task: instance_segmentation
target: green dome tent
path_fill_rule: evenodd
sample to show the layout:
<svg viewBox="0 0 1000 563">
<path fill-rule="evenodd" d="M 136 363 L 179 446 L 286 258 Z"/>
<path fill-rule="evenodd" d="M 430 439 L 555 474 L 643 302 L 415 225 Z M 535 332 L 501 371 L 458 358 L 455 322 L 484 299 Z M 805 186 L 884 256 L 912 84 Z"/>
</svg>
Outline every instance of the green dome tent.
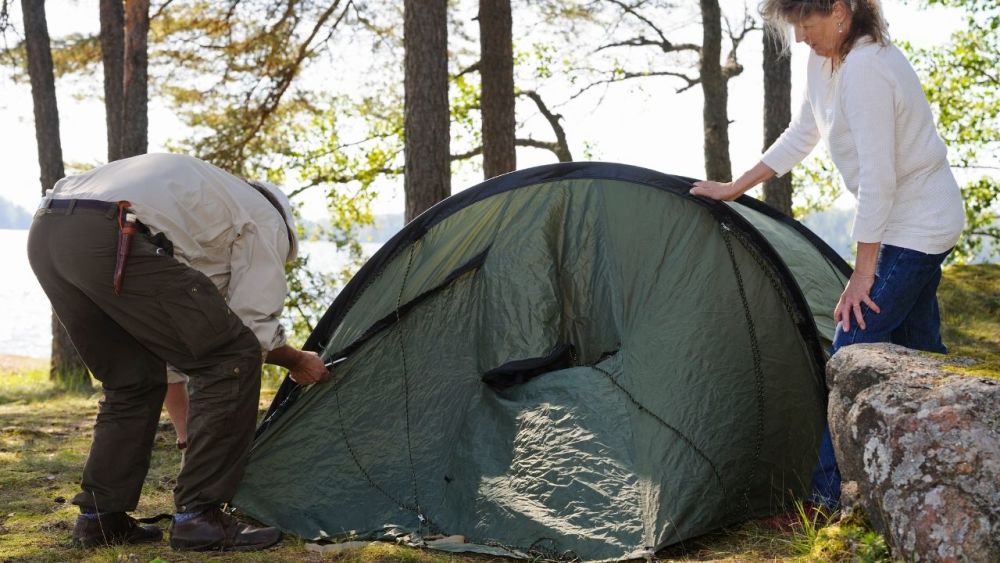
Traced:
<svg viewBox="0 0 1000 563">
<path fill-rule="evenodd" d="M 447 548 L 524 557 L 607 559 L 634 557 L 747 518 L 770 514 L 806 491 L 825 417 L 824 355 L 833 334 L 832 311 L 851 271 L 844 261 L 804 227 L 748 197 L 727 205 L 688 196 L 691 180 L 611 163 L 565 163 L 512 172 L 450 197 L 415 219 L 383 246 L 340 293 L 306 344 L 336 364 L 333 382 L 301 389 L 287 379 L 262 425 L 234 504 L 246 514 L 307 538 L 352 539 L 461 534 L 467 543 Z"/>
</svg>

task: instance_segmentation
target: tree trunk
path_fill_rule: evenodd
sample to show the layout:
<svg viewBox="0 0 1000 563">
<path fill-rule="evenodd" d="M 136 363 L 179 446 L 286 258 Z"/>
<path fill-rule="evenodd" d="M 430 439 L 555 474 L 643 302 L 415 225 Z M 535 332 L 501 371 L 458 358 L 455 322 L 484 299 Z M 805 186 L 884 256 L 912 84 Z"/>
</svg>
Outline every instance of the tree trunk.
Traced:
<svg viewBox="0 0 1000 563">
<path fill-rule="evenodd" d="M 764 150 L 770 147 L 788 126 L 791 118 L 791 73 L 790 56 L 782 55 L 780 46 L 765 32 L 763 55 L 764 89 Z M 765 182 L 763 189 L 765 202 L 774 208 L 790 216 L 792 215 L 792 176 L 790 172 L 784 176 L 773 178 Z"/>
<path fill-rule="evenodd" d="M 100 0 L 100 37 L 104 75 L 104 86 L 107 132 L 107 153 L 109 162 L 122 158 L 122 151 L 124 103 L 123 87 L 124 81 L 124 34 L 125 18 L 122 0 Z"/>
<path fill-rule="evenodd" d="M 729 148 L 728 128 L 729 124 L 727 106 L 728 96 L 726 79 L 723 75 L 721 60 L 722 33 L 721 22 L 722 16 L 718 0 L 700 0 L 703 29 L 703 41 L 699 66 L 704 102 L 703 109 L 705 166 L 707 179 L 719 181 L 731 181 L 732 175 Z"/>
<path fill-rule="evenodd" d="M 147 153 L 148 144 L 148 91 L 147 69 L 148 65 L 147 40 L 149 25 L 149 0 L 126 0 L 124 51 L 122 131 L 121 146 L 121 158 Z"/>
<path fill-rule="evenodd" d="M 480 72 L 482 80 L 482 93 L 481 102 L 482 112 L 483 156 L 484 178 L 490 178 L 516 169 L 515 136 L 515 100 L 513 70 L 512 21 L 510 0 L 480 0 L 479 21 L 481 52 Z"/>
<path fill-rule="evenodd" d="M 31 85 L 42 194 L 53 187 L 57 180 L 64 176 L 64 171 L 52 56 L 43 0 L 22 0 L 22 6 L 29 78 Z M 53 313 L 52 318 L 53 335 L 50 364 L 50 376 L 62 385 L 70 387 L 82 387 L 90 384 L 88 372 L 57 317 Z"/>
<path fill-rule="evenodd" d="M 407 222 L 450 194 L 450 117 L 448 97 L 447 24 L 447 0 L 404 0 L 405 98 L 404 134 L 405 140 L 405 218 Z"/>
</svg>

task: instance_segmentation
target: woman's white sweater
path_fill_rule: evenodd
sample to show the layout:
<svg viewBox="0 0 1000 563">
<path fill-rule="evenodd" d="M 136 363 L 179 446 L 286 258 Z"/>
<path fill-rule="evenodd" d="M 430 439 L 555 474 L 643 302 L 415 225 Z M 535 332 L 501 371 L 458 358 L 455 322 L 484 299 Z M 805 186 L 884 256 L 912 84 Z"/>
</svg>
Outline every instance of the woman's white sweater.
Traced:
<svg viewBox="0 0 1000 563">
<path fill-rule="evenodd" d="M 852 238 L 860 242 L 879 242 L 932 254 L 942 253 L 955 245 L 964 226 L 965 217 L 960 191 L 946 159 L 947 149 L 936 131 L 931 111 L 914 70 L 895 45 L 882 46 L 862 39 L 850 52 L 836 72 L 831 72 L 830 59 L 810 53 L 805 100 L 786 132 L 762 155 L 762 161 L 781 176 L 809 154 L 820 138 L 824 140 L 848 190 L 858 199 Z"/>
</svg>

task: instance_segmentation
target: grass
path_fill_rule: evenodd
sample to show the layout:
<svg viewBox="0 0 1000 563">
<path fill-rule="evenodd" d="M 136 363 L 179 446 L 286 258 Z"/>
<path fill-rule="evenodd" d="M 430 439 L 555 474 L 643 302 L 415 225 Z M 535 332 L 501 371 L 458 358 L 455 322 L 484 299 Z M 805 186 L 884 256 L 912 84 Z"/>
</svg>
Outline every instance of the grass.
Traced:
<svg viewBox="0 0 1000 563">
<path fill-rule="evenodd" d="M 952 266 L 947 268 L 938 292 L 942 319 L 942 337 L 951 355 L 970 357 L 977 360 L 976 365 L 954 369 L 973 375 L 1000 378 L 1000 264 L 983 264 L 966 266 Z"/>
<path fill-rule="evenodd" d="M 96 389 L 62 393 L 49 382 L 46 361 L 0 356 L 0 561 L 176 562 L 189 561 L 339 561 L 356 563 L 407 562 L 479 562 L 499 559 L 476 555 L 457 555 L 378 542 L 332 554 L 308 551 L 302 539 L 288 536 L 278 546 L 261 553 L 229 554 L 202 554 L 171 551 L 165 542 L 140 546 L 124 546 L 86 551 L 71 547 L 70 537 L 77 510 L 69 501 L 78 489 L 79 475 L 89 447 L 99 394 Z M 793 525 L 779 531 L 753 522 L 689 540 L 659 552 L 661 561 L 889 561 L 889 555 L 884 540 L 856 516 L 821 521 L 807 515 L 802 508 Z M 953 354 L 974 357 L 979 363 L 963 370 L 978 375 L 1000 377 L 1000 265 L 948 267 L 939 292 L 945 339 Z M 138 513 L 146 516 L 172 511 L 172 489 L 179 458 L 171 425 L 164 416 L 157 433 L 150 472 L 145 482 Z M 260 408 L 265 409 L 277 388 L 275 377 L 266 378 Z"/>
<path fill-rule="evenodd" d="M 325 554 L 308 551 L 300 538 L 287 537 L 276 547 L 260 553 L 209 554 L 172 551 L 165 541 L 157 544 L 121 546 L 91 550 L 76 549 L 71 546 L 71 531 L 79 510 L 69 502 L 78 490 L 79 475 L 88 451 L 100 393 L 96 388 L 77 392 L 61 392 L 49 381 L 47 361 L 3 356 L 0 360 L 0 562 L 52 562 L 75 561 L 98 562 L 180 562 L 184 561 L 253 562 L 345 561 L 370 563 L 394 561 L 426 562 L 481 562 L 489 559 L 481 556 L 461 556 L 378 543 L 336 554 Z M 172 426 L 164 414 L 157 432 L 150 471 L 145 481 L 137 513 L 144 516 L 173 512 L 172 491 L 180 459 Z M 263 389 L 260 406 L 262 412 L 266 409 L 277 387 L 272 380 Z"/>
<path fill-rule="evenodd" d="M 203 554 L 171 551 L 166 541 L 151 545 L 135 545 L 89 550 L 75 549 L 69 544 L 73 525 L 78 511 L 69 501 L 77 491 L 80 471 L 87 455 L 100 393 L 95 389 L 78 392 L 60 392 L 48 379 L 47 361 L 0 358 L 0 561 L 60 562 L 65 561 L 110 562 L 254 561 L 266 562 L 335 561 L 358 563 L 405 562 L 420 563 L 439 562 L 478 563 L 503 559 L 472 554 L 452 554 L 379 542 L 335 553 L 318 553 L 307 549 L 301 538 L 287 537 L 276 547 L 260 553 Z M 663 559 L 700 561 L 709 560 L 751 561 L 796 559 L 794 546 L 795 530 L 774 531 L 750 522 L 741 526 L 711 534 L 664 550 Z M 137 514 L 145 516 L 172 511 L 172 488 L 179 459 L 172 427 L 164 414 L 157 432 L 150 471 L 145 481 Z M 259 408 L 265 410 L 277 387 L 273 380 L 266 380 Z"/>
<path fill-rule="evenodd" d="M 799 559 L 810 561 L 845 561 L 871 563 L 891 561 L 889 550 L 883 537 L 870 529 L 869 525 L 859 513 L 844 516 L 838 513 L 830 514 L 808 511 L 802 503 L 796 503 L 796 511 L 799 528 L 789 544 Z"/>
</svg>

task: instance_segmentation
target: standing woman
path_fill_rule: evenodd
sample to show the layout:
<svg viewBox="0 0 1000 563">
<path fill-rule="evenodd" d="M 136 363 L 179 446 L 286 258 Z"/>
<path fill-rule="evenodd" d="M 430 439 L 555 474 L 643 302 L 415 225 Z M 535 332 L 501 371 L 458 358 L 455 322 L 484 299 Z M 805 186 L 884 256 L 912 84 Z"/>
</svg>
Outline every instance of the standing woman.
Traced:
<svg viewBox="0 0 1000 563">
<path fill-rule="evenodd" d="M 956 243 L 964 226 L 964 211 L 960 191 L 946 159 L 946 147 L 936 131 L 931 111 L 914 70 L 899 49 L 890 42 L 878 0 L 763 0 L 760 9 L 769 31 L 787 47 L 790 27 L 796 42 L 805 42 L 810 48 L 805 99 L 789 127 L 763 155 L 759 163 L 732 182 L 699 181 L 689 193 L 717 200 L 733 200 L 757 184 L 787 172 L 809 154 L 822 138 L 847 188 L 857 199 L 852 239 L 857 242 L 856 267 L 834 311 L 837 327 L 832 352 L 843 346 L 863 342 L 891 342 L 915 349 L 943 353 L 936 291 L 941 277 L 941 264 Z M 840 478 L 828 430 L 824 434 L 819 463 L 813 477 L 813 502 L 835 509 L 840 497 Z"/>
</svg>

